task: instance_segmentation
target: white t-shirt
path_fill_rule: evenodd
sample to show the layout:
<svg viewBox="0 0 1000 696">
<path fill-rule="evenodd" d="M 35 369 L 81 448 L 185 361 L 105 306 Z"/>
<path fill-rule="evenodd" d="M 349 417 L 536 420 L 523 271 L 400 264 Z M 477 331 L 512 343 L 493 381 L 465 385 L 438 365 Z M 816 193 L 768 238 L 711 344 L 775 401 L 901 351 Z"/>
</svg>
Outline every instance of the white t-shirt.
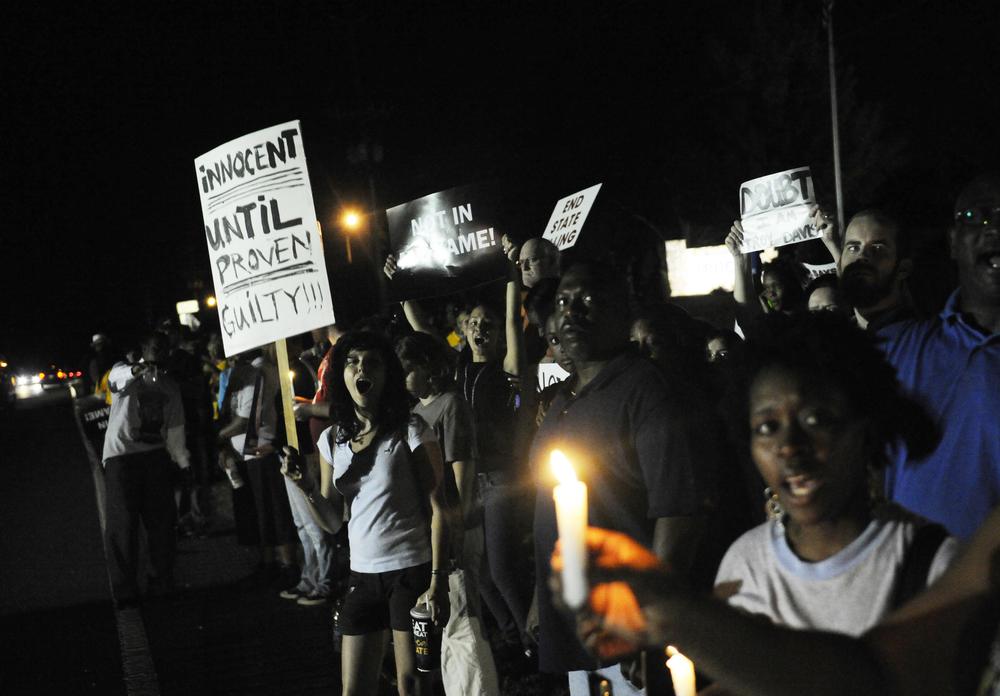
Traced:
<svg viewBox="0 0 1000 696">
<path fill-rule="evenodd" d="M 183 468 L 189 467 L 189 456 L 185 445 L 184 426 L 185 422 L 180 390 L 175 381 L 165 374 L 159 374 L 155 382 L 148 376 L 135 377 L 132 373 L 132 365 L 122 362 L 115 364 L 109 374 L 108 384 L 112 395 L 112 401 L 102 454 L 102 462 L 114 457 L 144 452 L 166 447 L 174 461 Z"/>
<path fill-rule="evenodd" d="M 436 442 L 436 437 L 423 419 L 414 415 L 408 424 L 405 440 L 381 433 L 363 452 L 353 453 L 348 443 L 336 444 L 331 437 L 332 427 L 321 433 L 318 443 L 320 454 L 333 466 L 333 482 L 338 491 L 344 496 L 350 512 L 348 527 L 351 569 L 356 572 L 379 573 L 411 567 L 431 561 L 429 526 L 429 501 L 423 505 L 411 453 L 425 443 Z"/>
<path fill-rule="evenodd" d="M 720 566 L 715 582 L 717 589 L 730 583 L 737 585 L 736 593 L 727 599 L 730 604 L 754 614 L 764 615 L 776 623 L 799 629 L 818 629 L 858 636 L 874 626 L 892 609 L 891 603 L 898 575 L 915 532 L 922 520 L 897 505 L 887 504 L 876 511 L 876 516 L 858 538 L 831 558 L 815 563 L 804 561 L 794 554 L 787 542 L 783 526 L 775 521 L 765 523 L 747 532 L 729 548 Z M 929 569 L 928 584 L 937 579 L 950 564 L 958 548 L 957 539 L 948 536 L 940 546 Z"/>
</svg>

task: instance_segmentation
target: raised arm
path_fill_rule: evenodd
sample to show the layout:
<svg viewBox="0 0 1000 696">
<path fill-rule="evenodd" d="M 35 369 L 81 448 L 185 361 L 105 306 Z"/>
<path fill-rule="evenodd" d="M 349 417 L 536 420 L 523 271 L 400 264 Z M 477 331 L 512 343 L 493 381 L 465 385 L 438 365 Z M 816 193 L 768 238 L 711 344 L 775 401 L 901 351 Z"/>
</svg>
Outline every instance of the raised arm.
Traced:
<svg viewBox="0 0 1000 696">
<path fill-rule="evenodd" d="M 435 335 L 424 311 L 415 301 L 409 300 L 404 300 L 401 303 L 405 316 L 409 324 L 414 331 Z M 398 269 L 397 264 L 397 257 L 390 253 L 386 259 L 383 270 L 385 274 L 391 281 Z"/>
<path fill-rule="evenodd" d="M 759 313 L 760 307 L 757 301 L 751 273 L 751 264 L 749 255 L 743 253 L 741 249 L 744 238 L 744 233 L 741 221 L 735 220 L 725 241 L 726 246 L 733 258 L 735 267 L 734 284 L 734 300 L 749 311 Z"/>
<path fill-rule="evenodd" d="M 520 377 L 523 371 L 524 347 L 523 325 L 521 313 L 521 274 L 517 264 L 519 252 L 519 247 L 513 244 L 505 234 L 502 239 L 503 248 L 510 263 L 505 291 L 505 327 L 506 351 L 503 362 L 503 369 L 508 374 Z"/>
</svg>

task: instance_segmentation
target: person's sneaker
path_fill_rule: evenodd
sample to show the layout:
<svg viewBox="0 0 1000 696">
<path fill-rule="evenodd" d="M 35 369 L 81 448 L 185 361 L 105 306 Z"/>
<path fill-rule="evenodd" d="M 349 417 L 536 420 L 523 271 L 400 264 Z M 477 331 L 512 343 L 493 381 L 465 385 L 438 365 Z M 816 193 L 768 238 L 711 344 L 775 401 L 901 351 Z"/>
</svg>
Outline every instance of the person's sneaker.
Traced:
<svg viewBox="0 0 1000 696">
<path fill-rule="evenodd" d="M 297 599 L 297 604 L 303 606 L 322 606 L 329 603 L 329 596 L 315 592 L 311 592 L 301 596 Z"/>
<path fill-rule="evenodd" d="M 284 599 L 293 600 L 298 600 L 306 595 L 305 591 L 296 586 L 291 588 L 286 589 L 279 592 L 279 597 Z"/>
</svg>

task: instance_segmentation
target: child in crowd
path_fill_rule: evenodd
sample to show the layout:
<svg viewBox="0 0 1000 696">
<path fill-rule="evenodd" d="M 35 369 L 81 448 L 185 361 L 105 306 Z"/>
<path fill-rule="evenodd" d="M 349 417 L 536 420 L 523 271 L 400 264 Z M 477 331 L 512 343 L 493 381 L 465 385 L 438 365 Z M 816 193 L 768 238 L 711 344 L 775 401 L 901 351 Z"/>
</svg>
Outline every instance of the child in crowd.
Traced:
<svg viewBox="0 0 1000 696">
<path fill-rule="evenodd" d="M 752 348 L 749 414 L 751 454 L 765 483 L 770 520 L 744 534 L 728 550 L 716 577 L 716 594 L 737 607 L 792 627 L 824 629 L 857 636 L 876 624 L 886 614 L 939 576 L 948 566 L 957 548 L 941 527 L 927 523 L 894 504 L 886 503 L 876 491 L 877 471 L 884 465 L 886 448 L 901 437 L 912 447 L 928 447 L 927 434 L 935 429 L 919 408 L 902 395 L 893 371 L 870 337 L 842 316 L 823 312 L 794 317 L 773 316 Z"/>
<path fill-rule="evenodd" d="M 448 575 L 450 617 L 443 631 L 441 654 L 442 660 L 442 679 L 446 694 L 457 696 L 465 694 L 499 694 L 499 686 L 491 649 L 481 622 L 479 587 L 480 569 L 483 561 L 484 543 L 481 511 L 475 510 L 476 468 L 476 444 L 472 413 L 468 404 L 454 389 L 454 351 L 444 342 L 428 334 L 417 332 L 400 340 L 396 349 L 406 375 L 406 386 L 411 396 L 418 400 L 412 411 L 425 420 L 438 438 L 444 461 L 443 497 L 447 505 L 451 543 L 451 557 L 455 566 Z"/>
</svg>

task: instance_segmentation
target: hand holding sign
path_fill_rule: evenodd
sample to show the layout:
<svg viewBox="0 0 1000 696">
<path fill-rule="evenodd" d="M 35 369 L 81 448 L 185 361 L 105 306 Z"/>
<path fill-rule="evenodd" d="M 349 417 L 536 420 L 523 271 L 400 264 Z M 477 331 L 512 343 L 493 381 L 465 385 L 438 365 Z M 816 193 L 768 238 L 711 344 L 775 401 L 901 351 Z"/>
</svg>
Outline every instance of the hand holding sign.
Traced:
<svg viewBox="0 0 1000 696">
<path fill-rule="evenodd" d="M 744 242 L 744 234 L 742 224 L 739 220 L 735 220 L 731 226 L 730 231 L 725 240 L 725 245 L 732 256 L 738 261 L 744 256 L 743 248 Z"/>
<path fill-rule="evenodd" d="M 519 247 L 506 234 L 501 237 L 501 244 L 503 252 L 508 259 L 513 263 L 517 263 L 519 254 Z"/>
<path fill-rule="evenodd" d="M 395 254 L 390 253 L 386 259 L 383 270 L 386 276 L 391 280 L 398 270 L 397 261 Z"/>
</svg>

